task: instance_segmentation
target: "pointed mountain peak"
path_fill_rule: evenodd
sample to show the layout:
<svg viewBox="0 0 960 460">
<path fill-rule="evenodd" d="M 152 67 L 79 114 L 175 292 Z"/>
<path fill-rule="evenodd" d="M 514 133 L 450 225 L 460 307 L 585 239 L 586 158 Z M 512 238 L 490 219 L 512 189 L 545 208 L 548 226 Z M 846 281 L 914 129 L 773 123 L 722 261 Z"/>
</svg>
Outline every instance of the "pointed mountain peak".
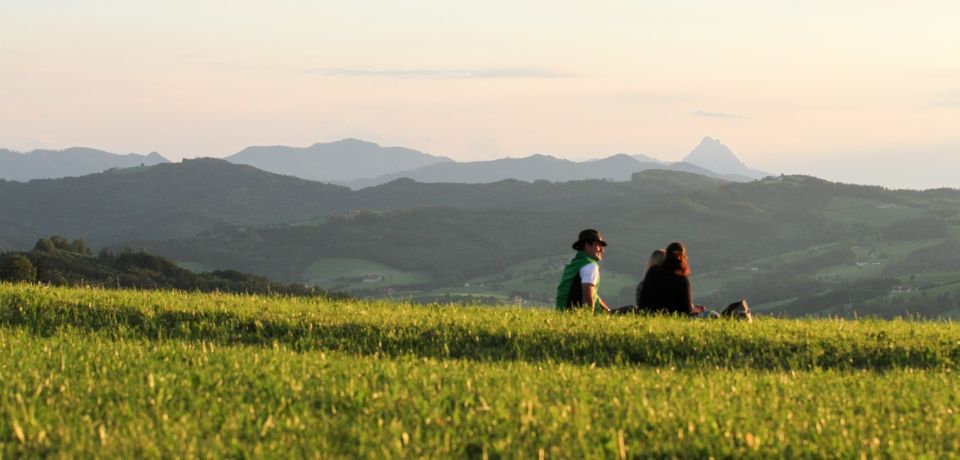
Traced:
<svg viewBox="0 0 960 460">
<path fill-rule="evenodd" d="M 692 150 L 683 161 L 692 164 L 702 167 L 714 172 L 722 174 L 748 174 L 750 170 L 733 152 L 730 148 L 725 145 L 718 139 L 710 137 L 704 137 L 698 146 Z"/>
<path fill-rule="evenodd" d="M 166 163 L 170 161 L 165 157 L 159 153 L 155 151 L 151 152 L 144 157 L 148 159 L 154 160 L 161 163 Z"/>
</svg>

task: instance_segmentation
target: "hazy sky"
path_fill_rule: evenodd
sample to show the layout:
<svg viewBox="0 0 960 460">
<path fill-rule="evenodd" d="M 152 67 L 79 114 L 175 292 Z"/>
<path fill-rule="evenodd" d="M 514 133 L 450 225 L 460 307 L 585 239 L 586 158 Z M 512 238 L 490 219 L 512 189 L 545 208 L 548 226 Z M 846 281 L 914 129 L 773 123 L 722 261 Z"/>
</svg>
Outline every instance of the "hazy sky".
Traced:
<svg viewBox="0 0 960 460">
<path fill-rule="evenodd" d="M 225 156 L 249 145 L 304 145 L 353 137 L 469 160 L 543 153 L 575 159 L 642 152 L 666 160 L 679 160 L 704 136 L 718 137 L 751 166 L 774 172 L 801 172 L 844 181 L 913 187 L 960 186 L 960 77 L 960 2 L 863 0 L 653 1 L 305 1 L 96 1 L 0 0 L 0 146 L 17 150 L 87 146 L 121 153 L 158 151 L 168 157 Z"/>
</svg>

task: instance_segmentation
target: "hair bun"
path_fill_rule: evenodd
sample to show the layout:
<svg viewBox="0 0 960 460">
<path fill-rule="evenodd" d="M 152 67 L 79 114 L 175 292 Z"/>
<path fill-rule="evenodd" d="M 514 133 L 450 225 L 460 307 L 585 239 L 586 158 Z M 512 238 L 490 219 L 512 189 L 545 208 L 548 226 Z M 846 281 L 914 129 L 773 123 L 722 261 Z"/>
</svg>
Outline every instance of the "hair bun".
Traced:
<svg viewBox="0 0 960 460">
<path fill-rule="evenodd" d="M 666 251 L 669 254 L 681 253 L 685 253 L 685 249 L 682 243 L 678 242 L 674 242 L 667 246 Z"/>
</svg>

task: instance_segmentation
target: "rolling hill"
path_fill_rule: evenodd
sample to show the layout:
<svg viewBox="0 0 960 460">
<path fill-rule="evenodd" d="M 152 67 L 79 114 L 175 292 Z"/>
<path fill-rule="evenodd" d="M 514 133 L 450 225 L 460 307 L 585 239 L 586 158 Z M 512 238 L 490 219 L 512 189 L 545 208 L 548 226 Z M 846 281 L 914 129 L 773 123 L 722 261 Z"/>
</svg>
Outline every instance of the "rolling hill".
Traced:
<svg viewBox="0 0 960 460">
<path fill-rule="evenodd" d="M 248 166 L 234 165 L 223 160 L 199 159 L 147 167 L 122 169 L 74 178 L 36 180 L 26 183 L 0 181 L 0 239 L 23 250 L 39 238 L 53 234 L 84 239 L 96 246 L 134 239 L 184 238 L 222 228 L 272 225 L 348 211 L 350 206 L 340 203 L 351 192 L 346 188 L 267 173 Z"/>
<path fill-rule="evenodd" d="M 0 242 L 8 249 L 25 249 L 38 238 L 52 234 L 85 239 L 94 246 L 143 248 L 191 267 L 242 270 L 285 282 L 317 281 L 368 296 L 400 295 L 426 299 L 466 297 L 548 299 L 556 258 L 568 257 L 572 238 L 580 228 L 599 227 L 612 243 L 603 269 L 619 281 L 607 286 L 621 291 L 605 293 L 616 303 L 631 303 L 630 278 L 637 279 L 647 253 L 673 240 L 684 241 L 691 250 L 698 298 L 712 305 L 747 296 L 762 311 L 787 313 L 850 314 L 867 310 L 892 314 L 902 295 L 925 314 L 944 314 L 960 299 L 960 265 L 955 257 L 960 227 L 960 190 L 899 191 L 834 183 L 804 176 L 784 176 L 746 183 L 734 183 L 683 172 L 650 170 L 634 173 L 627 181 L 583 180 L 560 182 L 511 180 L 477 184 L 421 183 L 406 178 L 358 191 L 274 174 L 220 160 L 203 159 L 54 180 L 0 183 Z"/>
<path fill-rule="evenodd" d="M 550 256 L 567 250 L 573 229 L 592 226 L 602 228 L 614 246 L 608 264 L 619 271 L 636 272 L 645 253 L 676 238 L 698 248 L 698 264 L 711 269 L 824 241 L 833 241 L 854 234 L 851 226 L 833 222 L 823 213 L 837 194 L 876 193 L 883 196 L 889 192 L 847 187 L 800 176 L 755 184 L 728 184 L 675 193 L 652 194 L 642 187 L 647 173 L 640 173 L 631 182 L 507 183 L 496 201 L 467 199 L 454 193 L 458 187 L 491 193 L 500 187 L 493 185 L 420 184 L 403 180 L 377 188 L 355 192 L 371 210 L 379 197 L 407 196 L 405 207 L 386 200 L 378 210 L 356 211 L 313 224 L 232 232 L 203 239 L 141 244 L 181 261 L 187 255 L 208 266 L 248 265 L 245 259 L 255 257 L 259 270 L 279 269 L 270 276 L 297 276 L 299 269 L 320 257 L 363 257 L 405 270 L 429 270 L 438 278 L 459 279 L 456 272 L 475 277 L 530 258 Z M 422 207 L 419 197 L 444 196 L 444 201 L 435 200 Z M 660 172 L 655 175 L 668 177 L 679 173 Z M 593 192 L 593 201 L 579 197 Z"/>
<path fill-rule="evenodd" d="M 908 192 L 832 183 L 804 176 L 790 176 L 746 184 L 728 183 L 698 190 L 649 196 L 630 192 L 634 182 L 585 181 L 560 184 L 500 183 L 518 199 L 457 208 L 456 187 L 479 187 L 450 184 L 421 184 L 403 180 L 382 187 L 433 190 L 450 201 L 430 203 L 444 207 L 413 207 L 383 211 L 356 211 L 313 224 L 219 234 L 197 239 L 173 241 L 142 241 L 135 244 L 176 260 L 216 267 L 237 267 L 285 281 L 310 279 L 306 269 L 345 258 L 371 282 L 350 284 L 353 293 L 372 296 L 395 295 L 431 298 L 450 294 L 502 299 L 509 293 L 542 303 L 547 299 L 559 265 L 535 260 L 567 257 L 571 237 L 580 227 L 601 227 L 611 244 L 603 266 L 611 275 L 637 278 L 648 252 L 673 240 L 683 240 L 691 250 L 698 298 L 714 306 L 746 296 L 764 311 L 788 314 L 896 314 L 889 296 L 894 290 L 940 288 L 927 310 L 914 302 L 911 311 L 934 315 L 949 312 L 960 295 L 960 262 L 951 258 L 960 232 L 960 192 Z M 591 185 L 612 195 L 573 207 L 590 213 L 573 212 L 559 205 L 565 196 L 582 196 Z M 558 201 L 524 199 L 527 194 L 548 184 Z M 632 303 L 632 288 L 619 282 L 620 292 L 606 292 L 617 303 Z M 428 273 L 405 286 L 395 283 L 416 273 Z M 913 267 L 904 273 L 895 267 Z"/>
<path fill-rule="evenodd" d="M 214 159 L 199 159 L 148 167 L 117 170 L 76 178 L 32 181 L 28 183 L 0 182 L 0 240 L 15 248 L 25 249 L 38 239 L 54 233 L 84 239 L 94 245 L 115 245 L 131 240 L 186 238 L 238 228 L 262 227 L 318 221 L 356 209 L 400 209 L 416 207 L 501 208 L 517 210 L 560 209 L 576 204 L 601 200 L 607 202 L 652 198 L 663 194 L 682 193 L 716 187 L 725 182 L 689 174 L 650 171 L 637 176 L 636 180 L 624 183 L 585 181 L 564 184 L 509 181 L 493 184 L 422 184 L 404 180 L 355 192 L 343 187 L 265 172 L 251 167 Z"/>
</svg>

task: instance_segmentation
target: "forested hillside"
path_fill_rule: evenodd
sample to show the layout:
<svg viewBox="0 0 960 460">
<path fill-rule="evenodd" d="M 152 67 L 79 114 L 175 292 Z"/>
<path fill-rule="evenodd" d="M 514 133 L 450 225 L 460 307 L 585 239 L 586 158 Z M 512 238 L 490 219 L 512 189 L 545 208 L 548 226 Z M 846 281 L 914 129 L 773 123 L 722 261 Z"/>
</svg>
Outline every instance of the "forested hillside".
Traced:
<svg viewBox="0 0 960 460">
<path fill-rule="evenodd" d="M 712 188 L 725 182 L 690 174 L 655 171 L 641 172 L 633 182 L 584 181 L 565 183 L 505 181 L 493 184 L 418 184 L 406 179 L 355 192 L 343 187 L 269 173 L 250 167 L 213 159 L 200 159 L 149 167 L 117 170 L 82 177 L 24 183 L 0 181 L 0 240 L 22 249 L 29 247 L 37 239 L 52 233 L 84 238 L 94 245 L 120 244 L 130 240 L 184 238 L 239 228 L 249 228 L 316 221 L 358 209 L 402 209 L 420 207 L 438 207 L 529 210 L 548 208 L 558 210 L 597 202 L 648 200 L 657 196 Z"/>
<path fill-rule="evenodd" d="M 639 175 L 634 182 L 611 184 L 610 189 L 594 183 L 536 184 L 508 183 L 499 191 L 517 186 L 516 200 L 500 197 L 501 209 L 435 207 L 388 211 L 356 211 L 315 224 L 223 233 L 200 239 L 137 243 L 176 259 L 215 267 L 240 266 L 278 279 L 311 281 L 364 295 L 413 295 L 425 298 L 523 298 L 533 303 L 550 304 L 558 273 L 576 230 L 587 227 L 601 227 L 611 243 L 603 266 L 616 282 L 607 284 L 607 296 L 619 303 L 633 303 L 633 289 L 648 253 L 673 240 L 684 241 L 690 249 L 699 300 L 716 306 L 745 296 L 769 312 L 791 314 L 947 314 L 955 310 L 960 293 L 960 263 L 950 255 L 958 234 L 959 193 L 947 191 L 907 192 L 838 184 L 798 175 L 747 184 L 716 185 L 705 189 L 648 194 L 631 193 L 631 184 L 645 180 Z M 434 205 L 456 201 L 456 186 L 444 185 L 449 192 L 436 194 Z M 590 201 L 590 187 L 597 191 L 619 191 Z M 334 275 L 340 265 L 352 266 L 352 275 Z M 391 186 L 417 189 L 424 185 L 401 181 Z M 929 276 L 937 277 L 936 285 L 922 280 Z"/>
<path fill-rule="evenodd" d="M 784 176 L 747 183 L 731 183 L 687 173 L 658 170 L 640 172 L 623 182 L 593 180 L 562 182 L 508 180 L 490 184 L 425 184 L 405 179 L 358 191 L 274 174 L 217 160 L 207 159 L 103 173 L 79 178 L 0 184 L 0 248 L 27 249 L 39 238 L 55 233 L 89 241 L 95 247 L 144 249 L 198 270 L 241 270 L 286 283 L 305 283 L 368 297 L 402 296 L 422 300 L 520 301 L 538 305 L 550 304 L 559 271 L 571 253 L 569 247 L 580 228 L 596 227 L 612 242 L 604 263 L 604 295 L 614 303 L 630 303 L 647 256 L 652 250 L 678 240 L 687 244 L 691 255 L 698 301 L 717 305 L 746 296 L 762 311 L 791 314 L 898 314 L 953 315 L 960 300 L 960 243 L 960 192 L 955 190 L 905 191 L 833 183 L 806 176 Z"/>
<path fill-rule="evenodd" d="M 234 165 L 222 160 L 200 159 L 149 167 L 121 169 L 75 178 L 32 181 L 28 183 L 0 182 L 0 236 L 23 250 L 37 239 L 52 234 L 84 239 L 94 245 L 114 244 L 133 239 L 192 237 L 200 233 L 232 226 L 262 226 L 314 218 L 350 210 L 340 202 L 351 192 L 347 188 L 267 173 L 248 166 Z"/>
<path fill-rule="evenodd" d="M 76 239 L 71 241 L 61 237 L 54 236 L 38 240 L 33 250 L 18 252 L 0 252 L 0 282 L 19 282 L 66 286 L 147 289 L 175 289 L 187 291 L 244 293 L 253 294 L 284 294 L 305 296 L 342 297 L 311 286 L 296 284 L 285 285 L 260 276 L 252 275 L 234 270 L 216 270 L 197 274 L 180 266 L 168 259 L 140 251 L 126 250 L 116 253 L 103 249 L 95 256 L 83 240 Z"/>
</svg>

